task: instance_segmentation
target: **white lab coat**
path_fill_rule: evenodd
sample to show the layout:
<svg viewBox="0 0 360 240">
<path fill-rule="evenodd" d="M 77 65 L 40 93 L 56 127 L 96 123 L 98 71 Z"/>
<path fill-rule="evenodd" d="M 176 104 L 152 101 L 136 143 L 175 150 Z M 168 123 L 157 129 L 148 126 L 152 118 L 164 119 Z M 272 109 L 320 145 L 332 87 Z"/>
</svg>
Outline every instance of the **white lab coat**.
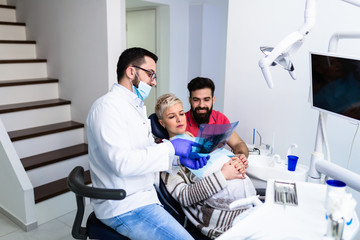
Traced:
<svg viewBox="0 0 360 240">
<path fill-rule="evenodd" d="M 158 178 L 159 171 L 166 171 L 171 172 L 174 159 L 174 148 L 170 142 L 155 144 L 151 132 L 150 120 L 147 118 L 145 106 L 141 109 L 142 102 L 136 95 L 124 87 L 115 83 L 110 91 L 94 103 L 89 112 L 87 119 L 87 128 L 90 164 L 90 170 L 93 187 L 105 188 L 124 189 L 126 192 L 126 198 L 122 200 L 108 200 L 90 199 L 97 217 L 101 219 L 110 218 L 137 208 L 154 203 L 159 203 L 155 189 L 153 185 Z"/>
</svg>

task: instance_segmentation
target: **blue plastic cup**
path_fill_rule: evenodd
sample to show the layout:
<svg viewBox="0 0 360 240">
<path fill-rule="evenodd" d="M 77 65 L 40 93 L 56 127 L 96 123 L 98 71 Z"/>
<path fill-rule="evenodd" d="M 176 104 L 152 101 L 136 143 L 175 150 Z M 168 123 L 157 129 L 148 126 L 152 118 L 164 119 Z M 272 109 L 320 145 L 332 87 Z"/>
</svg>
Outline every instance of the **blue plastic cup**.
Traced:
<svg viewBox="0 0 360 240">
<path fill-rule="evenodd" d="M 288 157 L 288 170 L 291 171 L 295 171 L 298 159 L 298 156 L 290 155 L 286 156 Z"/>
<path fill-rule="evenodd" d="M 335 188 L 342 188 L 346 187 L 346 183 L 342 181 L 333 179 L 328 180 L 326 181 L 327 185 L 328 185 Z"/>
</svg>

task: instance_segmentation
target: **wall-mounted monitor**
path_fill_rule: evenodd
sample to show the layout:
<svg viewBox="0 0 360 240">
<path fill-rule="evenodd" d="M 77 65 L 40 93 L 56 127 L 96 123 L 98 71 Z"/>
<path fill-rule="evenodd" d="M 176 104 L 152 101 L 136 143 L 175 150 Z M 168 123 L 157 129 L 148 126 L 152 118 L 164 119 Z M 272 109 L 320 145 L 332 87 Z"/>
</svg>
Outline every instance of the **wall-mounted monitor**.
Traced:
<svg viewBox="0 0 360 240">
<path fill-rule="evenodd" d="M 355 57 L 343 56 L 338 54 L 328 53 L 322 53 L 310 52 L 310 64 L 311 86 L 311 95 L 312 107 L 318 110 L 337 115 L 358 123 L 360 122 L 360 57 Z"/>
</svg>

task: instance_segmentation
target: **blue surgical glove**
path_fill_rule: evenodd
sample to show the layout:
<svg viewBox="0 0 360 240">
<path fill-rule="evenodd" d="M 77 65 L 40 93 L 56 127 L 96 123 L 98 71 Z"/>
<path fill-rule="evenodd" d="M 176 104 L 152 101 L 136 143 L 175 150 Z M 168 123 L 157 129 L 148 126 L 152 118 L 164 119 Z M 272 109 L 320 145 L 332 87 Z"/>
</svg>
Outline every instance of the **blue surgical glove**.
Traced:
<svg viewBox="0 0 360 240">
<path fill-rule="evenodd" d="M 180 163 L 185 166 L 192 169 L 197 169 L 201 168 L 206 165 L 208 160 L 210 159 L 210 155 L 205 156 L 201 157 L 200 158 L 196 160 L 194 159 L 184 157 L 180 157 Z"/>
<path fill-rule="evenodd" d="M 178 138 L 175 139 L 170 141 L 173 145 L 175 150 L 175 155 L 179 156 L 180 157 L 195 159 L 198 159 L 200 156 L 197 155 L 197 157 L 194 155 L 190 156 L 191 151 L 193 146 L 199 147 L 201 145 L 197 143 L 196 142 L 184 139 Z"/>
</svg>

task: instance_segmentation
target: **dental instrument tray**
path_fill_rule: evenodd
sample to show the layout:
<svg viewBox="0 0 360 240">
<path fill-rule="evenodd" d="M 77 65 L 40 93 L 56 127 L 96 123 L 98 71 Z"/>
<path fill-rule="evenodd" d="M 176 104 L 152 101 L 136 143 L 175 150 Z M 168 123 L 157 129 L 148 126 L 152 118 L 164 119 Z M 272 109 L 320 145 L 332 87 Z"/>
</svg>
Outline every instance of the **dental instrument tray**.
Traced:
<svg viewBox="0 0 360 240">
<path fill-rule="evenodd" d="M 284 205 L 288 205 L 297 206 L 298 204 L 297 193 L 296 188 L 296 184 L 294 183 L 278 181 L 274 181 L 274 199 L 275 203 Z"/>
</svg>

